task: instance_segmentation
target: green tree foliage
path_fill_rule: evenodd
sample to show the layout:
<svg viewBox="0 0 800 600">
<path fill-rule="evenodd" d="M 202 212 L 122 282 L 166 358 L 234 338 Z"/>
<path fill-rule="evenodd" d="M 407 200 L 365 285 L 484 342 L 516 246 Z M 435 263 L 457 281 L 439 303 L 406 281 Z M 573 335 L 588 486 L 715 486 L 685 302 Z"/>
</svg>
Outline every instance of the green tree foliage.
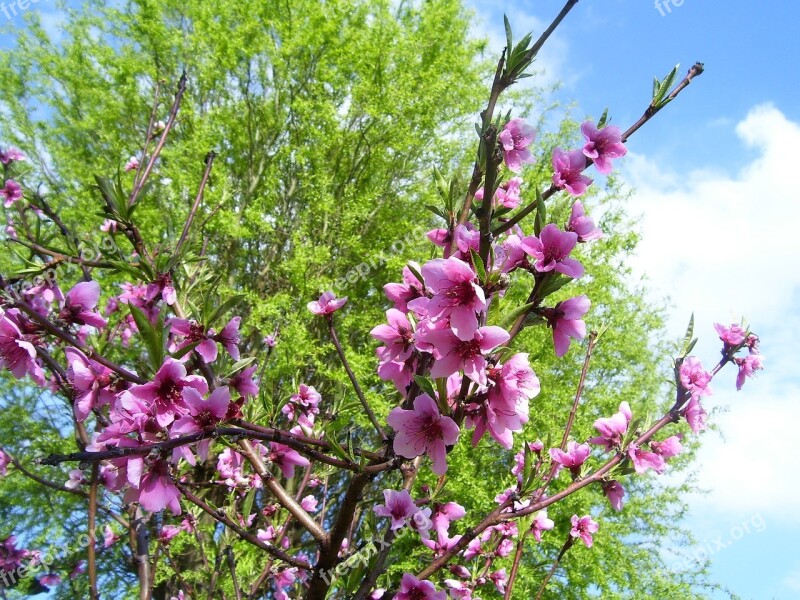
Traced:
<svg viewBox="0 0 800 600">
<path fill-rule="evenodd" d="M 396 391 L 375 377 L 374 343 L 367 334 L 388 306 L 380 288 L 397 279 L 406 260 L 426 260 L 433 252 L 421 233 L 438 222 L 423 206 L 439 202 L 430 176 L 433 165 L 456 177 L 463 192 L 475 141 L 472 129 L 487 83 L 482 43 L 469 38 L 469 17 L 457 0 L 430 0 L 419 3 L 349 0 L 279 2 L 172 0 L 137 0 L 117 7 L 94 1 L 69 14 L 62 40 L 52 42 L 32 12 L 27 30 L 18 32 L 16 49 L 0 54 L 0 139 L 21 148 L 31 159 L 26 181 L 43 183 L 42 194 L 68 227 L 80 233 L 82 244 L 103 239 L 95 174 L 114 178 L 130 155 L 139 154 L 155 97 L 157 120 L 166 120 L 180 73 L 185 70 L 189 81 L 175 127 L 135 218 L 146 240 L 167 247 L 177 239 L 192 204 L 209 150 L 218 154 L 189 245 L 192 262 L 176 281 L 219 285 L 206 304 L 240 293 L 248 350 L 265 366 L 261 401 L 249 409 L 249 418 L 267 421 L 302 381 L 316 386 L 326 399 L 331 434 L 344 444 L 348 434 L 361 435 L 366 423 L 320 320 L 311 321 L 304 305 L 327 288 L 352 298 L 338 323 L 346 353 L 381 418 L 398 402 Z M 613 513 L 597 489 L 586 490 L 554 508 L 550 515 L 558 525 L 541 546 L 528 543 L 514 597 L 531 598 L 566 537 L 571 514 L 602 514 L 595 549 L 574 548 L 546 592 L 549 598 L 702 597 L 705 569 L 670 571 L 665 552 L 690 540 L 675 524 L 684 510 L 679 487 L 646 477 L 625 480 L 629 500 L 623 513 Z M 632 281 L 625 261 L 638 243 L 633 223 L 625 215 L 625 201 L 613 179 L 604 194 L 587 202 L 601 213 L 605 239 L 580 254 L 590 276 L 560 294 L 587 293 L 593 302 L 588 327 L 605 330 L 593 359 L 574 438 L 587 439 L 594 418 L 611 414 L 624 399 L 641 413 L 667 402 L 662 311 L 643 300 L 643 289 Z M 85 500 L 44 487 L 16 472 L 0 485 L 0 537 L 15 532 L 31 547 L 64 544 L 85 530 Z M 5 379 L 0 420 L 2 444 L 30 466 L 35 456 L 75 449 L 68 403 Z M 529 353 L 544 390 L 533 403 L 525 439 L 556 439 L 568 415 L 583 358 L 580 346 L 556 361 L 547 329 L 532 326 L 515 341 L 516 349 Z M 494 495 L 511 485 L 511 454 L 482 441 L 482 453 L 470 452 L 466 434 L 453 454 L 441 498 L 465 504 L 469 521 L 495 507 Z M 102 597 L 133 597 L 136 578 L 129 551 L 115 547 L 101 554 Z M 185 581 L 201 581 L 197 547 L 189 536 L 163 554 L 157 589 L 170 577 L 170 565 L 181 565 Z M 550 149 L 569 145 L 577 123 L 566 120 L 560 131 L 540 138 L 538 166 L 528 171 L 523 196 L 546 182 Z M 233 542 L 241 580 L 250 581 L 263 569 L 263 556 L 205 525 L 207 554 Z M 418 571 L 430 554 L 401 536 L 389 573 L 395 582 L 402 570 Z M 0 265 L 4 273 L 20 267 L 27 251 L 7 241 Z M 57 597 L 87 598 L 81 578 L 58 587 Z M 565 223 L 570 208 L 564 199 L 549 206 L 552 221 Z M 498 309 L 522 303 L 527 291 L 514 287 Z M 59 485 L 69 471 L 29 467 Z M 384 477 L 369 488 L 366 496 L 379 502 L 380 490 L 397 482 Z M 343 481 L 331 475 L 328 503 L 336 505 Z M 269 353 L 260 338 L 278 330 L 278 345 Z M 103 280 L 104 294 L 114 294 L 120 278 Z M 229 576 L 222 574 L 218 586 L 231 595 Z M 117 351 L 136 362 L 138 348 Z M 531 91 L 532 111 L 545 110 Z M 419 484 L 437 485 L 428 473 Z"/>
</svg>

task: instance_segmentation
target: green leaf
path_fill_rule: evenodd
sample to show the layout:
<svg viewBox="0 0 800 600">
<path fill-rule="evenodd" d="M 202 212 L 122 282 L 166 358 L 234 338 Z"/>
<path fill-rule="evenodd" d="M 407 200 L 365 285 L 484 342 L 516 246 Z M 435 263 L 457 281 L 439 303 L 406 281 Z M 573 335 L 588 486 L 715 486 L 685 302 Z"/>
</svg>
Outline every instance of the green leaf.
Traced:
<svg viewBox="0 0 800 600">
<path fill-rule="evenodd" d="M 507 15 L 504 14 L 503 19 L 504 17 L 504 24 L 506 36 L 506 43 L 507 43 L 506 47 L 510 50 L 512 47 L 512 31 L 509 20 L 508 21 Z"/>
<path fill-rule="evenodd" d="M 544 298 L 556 292 L 572 281 L 572 278 L 561 274 L 557 274 L 550 277 L 542 286 L 539 293 L 541 298 Z"/>
<path fill-rule="evenodd" d="M 536 214 L 534 222 L 534 234 L 538 237 L 547 223 L 547 217 L 546 206 L 540 190 L 537 185 L 536 190 Z"/>
<path fill-rule="evenodd" d="M 256 357 L 248 357 L 238 361 L 232 366 L 227 375 L 226 378 L 230 378 L 238 372 L 244 369 L 257 360 Z"/>
<path fill-rule="evenodd" d="M 501 317 L 499 324 L 500 327 L 507 329 L 521 316 L 530 310 L 535 304 L 533 303 L 528 303 L 514 309 Z"/>
<path fill-rule="evenodd" d="M 486 272 L 484 264 L 482 259 L 479 254 L 472 249 L 470 249 L 471 258 L 480 282 L 485 284 L 486 276 Z"/>
<path fill-rule="evenodd" d="M 417 278 L 420 283 L 423 283 L 424 281 L 423 277 L 415 267 L 409 263 L 409 264 L 406 265 L 413 275 Z"/>
<path fill-rule="evenodd" d="M 414 375 L 415 381 L 421 390 L 432 398 L 436 398 L 436 394 L 433 385 L 430 380 L 425 377 L 418 375 Z"/>
<path fill-rule="evenodd" d="M 223 315 L 229 310 L 243 300 L 244 296 L 242 295 L 233 295 L 217 307 L 205 323 L 206 327 L 210 327 Z"/>
<path fill-rule="evenodd" d="M 694 328 L 695 322 L 694 313 L 692 313 L 684 337 L 682 346 L 682 350 L 680 356 L 681 358 L 685 357 L 694 345 L 692 342 L 694 334 Z"/>
<path fill-rule="evenodd" d="M 598 122 L 597 129 L 601 129 L 606 126 L 608 119 L 608 113 L 609 109 L 605 108 L 604 112 L 602 113 L 601 117 Z"/>
<path fill-rule="evenodd" d="M 255 496 L 256 488 L 254 487 L 250 489 L 245 498 L 242 509 L 242 514 L 243 520 L 246 524 L 251 513 L 254 500 Z"/>
</svg>

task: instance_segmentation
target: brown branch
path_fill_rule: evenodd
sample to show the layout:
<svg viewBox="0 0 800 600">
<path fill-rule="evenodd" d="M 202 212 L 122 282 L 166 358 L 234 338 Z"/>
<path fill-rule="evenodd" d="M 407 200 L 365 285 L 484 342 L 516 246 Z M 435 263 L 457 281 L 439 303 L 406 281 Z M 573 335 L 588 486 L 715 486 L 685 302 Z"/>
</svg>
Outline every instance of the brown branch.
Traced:
<svg viewBox="0 0 800 600">
<path fill-rule="evenodd" d="M 242 440 L 238 443 L 243 455 L 250 463 L 265 485 L 273 494 L 278 501 L 319 543 L 323 544 L 327 539 L 325 532 L 322 528 L 288 492 L 283 487 L 267 469 L 260 455 L 248 440 Z"/>
<path fill-rule="evenodd" d="M 183 484 L 176 482 L 176 486 L 187 499 L 213 518 L 233 531 L 243 540 L 265 551 L 269 554 L 290 565 L 303 569 L 310 569 L 311 565 L 307 562 L 289 555 L 277 547 L 267 542 L 262 541 L 231 520 L 222 509 L 214 509 L 186 488 Z"/>
</svg>

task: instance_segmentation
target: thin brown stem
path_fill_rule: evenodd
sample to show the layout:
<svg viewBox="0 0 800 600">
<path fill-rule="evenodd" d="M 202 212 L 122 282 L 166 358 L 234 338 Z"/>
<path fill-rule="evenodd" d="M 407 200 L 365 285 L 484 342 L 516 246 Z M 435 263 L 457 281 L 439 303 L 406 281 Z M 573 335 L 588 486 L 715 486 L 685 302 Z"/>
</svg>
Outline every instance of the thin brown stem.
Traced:
<svg viewBox="0 0 800 600">
<path fill-rule="evenodd" d="M 630 127 L 622 136 L 623 143 L 642 126 L 655 116 L 664 106 L 677 97 L 680 92 L 688 86 L 695 77 L 701 75 L 704 71 L 704 64 L 697 61 L 688 71 L 685 77 L 673 90 L 669 95 L 666 101 L 657 106 L 650 105 L 639 120 Z"/>
<path fill-rule="evenodd" d="M 99 466 L 96 462 L 92 467 L 90 482 L 88 517 L 88 530 L 89 542 L 87 550 L 88 576 L 89 580 L 90 596 L 91 600 L 99 600 L 97 584 L 96 545 L 95 533 L 96 529 L 97 498 L 98 488 Z"/>
<path fill-rule="evenodd" d="M 175 249 L 175 255 L 178 256 L 181 248 L 188 236 L 191 226 L 203 197 L 204 192 L 210 175 L 216 154 L 211 150 L 205 157 L 205 169 L 199 187 L 197 194 L 186 221 L 181 235 Z"/>
<path fill-rule="evenodd" d="M 186 499 L 197 506 L 207 514 L 230 529 L 246 542 L 258 547 L 276 558 L 290 565 L 303 569 L 310 569 L 311 565 L 305 561 L 291 556 L 275 546 L 269 543 L 263 541 L 248 532 L 228 517 L 224 510 L 220 509 L 214 509 L 180 483 L 176 483 L 176 485 Z"/>
<path fill-rule="evenodd" d="M 359 399 L 366 413 L 368 418 L 383 441 L 388 440 L 386 435 L 364 395 L 362 390 L 349 364 L 340 342 L 334 325 L 332 316 L 328 314 L 327 319 L 331 337 L 340 359 Z"/>
<path fill-rule="evenodd" d="M 575 538 L 569 536 L 560 551 L 550 570 L 540 586 L 535 600 L 540 600 L 544 592 L 546 587 L 559 565 L 563 557 L 572 546 L 574 544 Z"/>
</svg>

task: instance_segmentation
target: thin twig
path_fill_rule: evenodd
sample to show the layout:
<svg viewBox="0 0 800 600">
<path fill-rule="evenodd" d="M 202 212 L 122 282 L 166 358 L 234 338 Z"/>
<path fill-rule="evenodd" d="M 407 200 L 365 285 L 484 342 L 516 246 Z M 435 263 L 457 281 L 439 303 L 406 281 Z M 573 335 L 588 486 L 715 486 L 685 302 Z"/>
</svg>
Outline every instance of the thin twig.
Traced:
<svg viewBox="0 0 800 600">
<path fill-rule="evenodd" d="M 380 425 L 374 413 L 369 405 L 353 372 L 346 357 L 337 335 L 332 316 L 328 314 L 327 319 L 332 340 L 342 363 L 357 395 L 370 421 L 380 436 L 383 441 L 388 440 L 386 434 Z"/>
</svg>

